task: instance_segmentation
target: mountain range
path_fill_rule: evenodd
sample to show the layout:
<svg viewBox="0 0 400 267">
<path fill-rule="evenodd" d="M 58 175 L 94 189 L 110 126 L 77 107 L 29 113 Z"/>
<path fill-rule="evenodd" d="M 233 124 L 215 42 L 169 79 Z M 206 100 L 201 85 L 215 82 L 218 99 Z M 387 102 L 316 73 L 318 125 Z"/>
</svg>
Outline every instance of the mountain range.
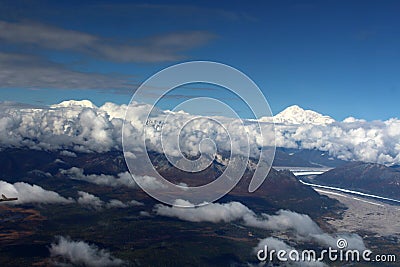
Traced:
<svg viewBox="0 0 400 267">
<path fill-rule="evenodd" d="M 351 190 L 359 191 L 368 194 L 378 195 L 378 196 L 400 200 L 400 172 L 395 169 L 379 164 L 374 163 L 356 162 L 351 162 L 333 169 L 315 177 L 312 181 L 322 185 L 326 185 Z"/>
<path fill-rule="evenodd" d="M 218 116 L 214 118 L 230 126 L 229 131 L 230 137 L 239 143 L 244 141 L 243 130 L 249 134 L 249 143 L 251 151 L 256 151 L 260 145 L 271 146 L 274 142 L 278 148 L 317 151 L 322 151 L 320 155 L 324 158 L 323 162 L 309 160 L 311 164 L 330 165 L 336 165 L 344 161 L 355 161 L 374 162 L 387 165 L 400 165 L 400 147 L 398 143 L 400 136 L 399 128 L 400 120 L 395 118 L 384 121 L 366 121 L 350 117 L 342 121 L 336 121 L 330 117 L 311 110 L 306 110 L 294 105 L 271 117 L 264 117 L 257 120 L 245 119 L 243 126 L 239 120 Z M 11 147 L 51 150 L 63 149 L 78 152 L 103 152 L 118 149 L 122 150 L 121 144 L 122 128 L 127 106 L 108 102 L 99 107 L 87 100 L 69 100 L 55 105 L 39 107 L 34 107 L 17 103 L 0 102 L 0 119 L 1 123 L 0 132 L 0 147 L 4 148 Z M 155 110 L 147 120 L 143 117 L 152 107 L 146 104 L 132 103 L 130 107 L 130 116 L 128 125 L 131 133 L 139 137 L 143 127 L 153 127 L 150 143 L 154 144 L 153 150 L 161 147 L 159 143 L 161 128 L 166 135 L 175 136 L 177 131 L 181 130 L 182 134 L 187 137 L 182 143 L 183 151 L 193 149 L 192 143 L 211 136 L 215 136 L 216 147 L 227 149 L 227 140 L 223 132 L 214 127 L 208 127 L 208 120 L 191 120 L 198 116 L 179 111 L 177 112 Z M 267 134 L 272 132 L 271 122 L 275 122 L 275 140 L 266 137 L 262 145 L 258 136 L 259 126 Z M 182 129 L 177 129 L 188 120 L 193 122 Z M 173 121 L 165 121 L 167 117 L 173 115 Z M 295 150 L 288 153 L 299 156 Z M 242 146 L 236 146 L 240 150 Z"/>
<path fill-rule="evenodd" d="M 119 174 L 127 171 L 123 155 L 117 151 L 102 153 L 80 153 L 75 157 L 67 156 L 59 151 L 42 151 L 19 149 L 7 149 L 0 152 L 0 167 L 2 171 L 0 179 L 9 182 L 21 181 L 39 185 L 45 188 L 60 192 L 66 192 L 66 196 L 73 196 L 72 192 L 68 192 L 68 187 L 73 186 L 75 182 L 83 183 L 72 179 L 61 170 L 67 170 L 73 167 L 83 169 L 85 175 L 111 175 L 115 177 Z M 339 204 L 335 201 L 319 194 L 309 186 L 303 185 L 290 171 L 277 171 L 272 168 L 265 181 L 259 189 L 253 193 L 248 193 L 248 186 L 254 170 L 247 168 L 243 177 L 238 184 L 225 198 L 230 199 L 244 199 L 245 204 L 248 200 L 261 210 L 268 210 L 275 211 L 279 209 L 288 209 L 300 212 L 306 212 L 312 216 L 341 209 Z M 226 166 L 218 160 L 214 160 L 211 165 L 201 172 L 189 173 L 180 170 L 171 165 L 163 154 L 155 153 L 149 153 L 156 169 L 163 177 L 176 184 L 183 183 L 193 186 L 204 184 L 217 178 L 224 170 Z M 140 194 L 142 198 L 146 198 L 145 194 Z"/>
</svg>

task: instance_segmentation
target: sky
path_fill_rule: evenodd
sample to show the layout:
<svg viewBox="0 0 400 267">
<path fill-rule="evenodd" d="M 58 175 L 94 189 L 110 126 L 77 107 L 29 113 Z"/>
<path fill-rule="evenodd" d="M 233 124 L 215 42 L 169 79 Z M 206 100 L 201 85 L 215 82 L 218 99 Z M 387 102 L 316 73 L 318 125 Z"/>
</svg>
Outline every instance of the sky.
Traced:
<svg viewBox="0 0 400 267">
<path fill-rule="evenodd" d="M 37 105 L 47 105 L 71 99 L 88 99 L 97 105 L 109 102 L 128 104 L 134 91 L 143 81 L 164 68 L 179 63 L 195 60 L 207 60 L 228 64 L 249 76 L 263 92 L 274 114 L 293 104 L 328 115 L 338 120 L 351 116 L 369 120 L 384 120 L 399 116 L 398 103 L 400 96 L 400 30 L 400 1 L 251 1 L 146 1 L 40 1 L 0 1 L 0 101 L 13 101 Z M 204 86 L 190 86 L 170 97 L 165 107 L 194 96 L 210 96 L 236 104 L 223 90 L 220 91 Z"/>
</svg>

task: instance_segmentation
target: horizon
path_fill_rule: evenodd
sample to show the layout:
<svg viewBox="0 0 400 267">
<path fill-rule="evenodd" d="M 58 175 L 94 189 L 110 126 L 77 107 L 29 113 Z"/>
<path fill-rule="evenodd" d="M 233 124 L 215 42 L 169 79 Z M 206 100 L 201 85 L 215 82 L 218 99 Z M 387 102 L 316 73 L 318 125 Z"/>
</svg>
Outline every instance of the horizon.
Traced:
<svg viewBox="0 0 400 267">
<path fill-rule="evenodd" d="M 312 111 L 303 110 L 298 106 L 293 106 L 272 117 L 242 120 L 230 116 L 226 117 L 219 114 L 200 115 L 193 113 L 163 110 L 140 102 L 134 102 L 127 106 L 122 106 L 109 102 L 102 106 L 96 107 L 88 100 L 83 103 L 65 102 L 61 104 L 43 108 L 30 112 L 32 106 L 5 102 L 0 106 L 2 113 L 0 120 L 2 127 L 0 133 L 3 137 L 1 147 L 31 147 L 48 150 L 69 149 L 73 151 L 102 152 L 115 149 L 121 150 L 127 143 L 137 151 L 142 151 L 140 139 L 144 137 L 146 127 L 150 132 L 147 140 L 152 149 L 157 151 L 165 149 L 161 142 L 167 142 L 168 154 L 175 155 L 181 149 L 196 154 L 203 145 L 208 152 L 216 148 L 228 151 L 234 148 L 234 153 L 243 154 L 251 153 L 261 155 L 259 148 L 272 147 L 307 149 L 325 151 L 331 156 L 343 160 L 373 162 L 389 165 L 400 164 L 400 145 L 398 147 L 400 119 L 392 119 L 385 121 L 368 121 L 351 117 L 341 121 L 335 121 L 331 117 Z M 132 129 L 134 134 L 123 142 L 123 125 Z M 172 145 L 178 135 L 180 144 Z M 214 140 L 209 145 L 201 140 Z M 164 138 L 172 138 L 169 142 Z M 156 122 L 148 124 L 149 120 Z"/>
<path fill-rule="evenodd" d="M 20 107 L 24 109 L 35 108 L 49 108 L 49 107 L 61 104 L 64 102 L 77 101 L 75 102 L 88 101 L 95 106 L 99 108 L 103 106 L 108 103 L 116 104 L 120 106 L 124 105 L 128 105 L 128 103 L 121 103 L 121 104 L 109 101 L 99 102 L 100 104 L 95 103 L 89 99 L 69 99 L 67 100 L 63 100 L 59 102 L 52 103 L 46 104 L 34 104 L 26 102 L 21 102 L 5 100 L 6 101 L 0 101 L 0 108 L 2 104 L 7 104 L 14 107 Z M 392 117 L 386 120 L 373 120 L 369 121 L 364 118 L 359 118 L 352 116 L 346 116 L 343 120 L 339 120 L 328 114 L 321 113 L 317 110 L 308 109 L 301 106 L 297 104 L 293 104 L 284 108 L 276 113 L 272 112 L 271 117 L 275 117 L 275 116 L 279 115 L 285 111 L 292 109 L 296 109 L 297 107 L 304 111 L 309 111 L 314 112 L 322 116 L 326 116 L 338 122 L 342 122 L 348 119 L 354 118 L 354 119 L 363 121 L 364 120 L 368 122 L 379 121 L 386 121 L 392 119 L 400 119 L 397 117 Z M 174 112 L 182 111 L 191 115 L 198 115 L 207 116 L 210 114 L 206 114 L 192 113 L 187 110 L 181 109 Z M 160 109 L 163 111 L 171 111 L 168 109 Z M 240 117 L 246 120 L 252 118 Z M 259 119 L 265 117 L 264 115 L 260 117 L 256 119 Z M 221 116 L 226 117 L 231 117 L 229 116 Z M 222 114 L 218 114 L 219 117 Z M 269 117 L 271 116 L 266 116 Z"/>
</svg>

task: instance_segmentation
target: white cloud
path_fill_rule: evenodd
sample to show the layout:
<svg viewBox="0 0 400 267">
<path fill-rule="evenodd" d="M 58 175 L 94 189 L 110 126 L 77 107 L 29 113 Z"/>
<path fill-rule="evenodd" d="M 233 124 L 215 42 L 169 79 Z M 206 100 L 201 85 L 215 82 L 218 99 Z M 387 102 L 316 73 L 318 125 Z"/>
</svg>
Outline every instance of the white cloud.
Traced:
<svg viewBox="0 0 400 267">
<path fill-rule="evenodd" d="M 159 215 L 167 216 L 172 217 L 176 217 L 183 220 L 195 222 L 199 222 L 203 221 L 216 223 L 221 222 L 228 222 L 241 219 L 247 214 L 253 214 L 253 212 L 241 203 L 237 202 L 224 203 L 226 204 L 213 203 L 203 206 L 196 208 L 180 208 L 175 206 L 171 207 L 160 204 L 155 206 L 155 212 Z M 181 200 L 177 200 L 174 204 L 183 206 L 182 205 L 188 206 L 191 204 L 186 201 Z"/>
<path fill-rule="evenodd" d="M 76 153 L 70 151 L 64 150 L 60 152 L 60 155 L 70 157 L 77 157 Z"/>
<path fill-rule="evenodd" d="M 299 257 L 300 259 L 299 261 L 290 259 L 289 254 L 293 251 L 297 251 L 301 256 L 302 251 L 290 246 L 283 241 L 279 239 L 273 237 L 269 237 L 259 241 L 258 245 L 254 248 L 254 253 L 258 253 L 259 250 L 264 250 L 265 252 L 265 246 L 267 246 L 267 257 L 269 257 L 268 253 L 272 250 L 279 251 L 281 250 L 286 252 L 285 256 L 282 257 L 288 260 L 288 261 L 284 263 L 285 265 L 283 266 L 329 266 L 322 262 L 320 262 L 315 260 L 317 257 L 312 258 L 313 260 L 307 260 L 309 259 L 302 260 L 300 255 Z M 263 257 L 265 256 L 263 252 L 260 256 Z M 278 254 L 274 253 L 275 257 Z M 297 255 L 293 255 L 294 258 Z M 272 260 L 270 259 L 268 258 L 268 260 Z"/>
<path fill-rule="evenodd" d="M 13 183 L 15 184 L 8 183 L 4 181 L 0 181 L 0 193 L 5 195 L 6 197 L 11 198 L 17 197 L 19 199 L 16 201 L 7 202 L 10 204 L 24 204 L 29 203 L 52 204 L 67 204 L 75 202 L 73 199 L 69 198 L 68 199 L 61 196 L 57 193 L 53 191 L 46 190 L 41 187 L 37 185 L 32 185 L 27 183 L 21 182 Z"/>
<path fill-rule="evenodd" d="M 154 190 L 166 188 L 166 185 L 165 185 L 156 178 L 151 176 L 135 176 L 135 180 L 136 178 L 139 182 L 139 184 L 144 188 L 142 189 Z"/>
<path fill-rule="evenodd" d="M 313 234 L 312 237 L 314 240 L 323 245 L 329 246 L 333 248 L 337 248 L 337 240 L 340 239 L 344 239 L 347 241 L 348 245 L 345 249 L 355 249 L 361 251 L 365 250 L 366 248 L 362 238 L 359 235 L 351 233 L 345 233 L 335 234 L 331 235 L 326 233 L 321 233 L 323 234 Z"/>
<path fill-rule="evenodd" d="M 140 211 L 139 214 L 140 216 L 147 217 L 151 217 L 151 214 L 149 212 L 145 211 Z"/>
<path fill-rule="evenodd" d="M 100 107 L 96 107 L 89 102 L 70 101 L 59 105 L 54 105 L 50 108 L 26 108 L 16 104 L 15 108 L 9 103 L 0 104 L 0 138 L 2 146 L 25 147 L 36 149 L 67 149 L 71 152 L 103 152 L 121 148 L 122 124 L 126 109 L 126 105 L 116 105 L 112 103 L 107 103 Z M 325 150 L 331 155 L 346 160 L 356 160 L 389 164 L 400 164 L 400 119 L 394 119 L 368 122 L 354 119 L 347 119 L 342 122 L 332 122 L 330 118 L 311 112 L 301 117 L 301 124 L 293 122 L 290 117 L 284 120 L 282 114 L 276 115 L 282 122 L 275 125 L 276 135 L 276 146 L 281 147 Z M 240 125 L 240 121 L 222 117 L 215 117 L 226 126 L 230 134 L 229 136 L 222 127 L 211 125 L 209 120 L 205 119 L 194 120 L 181 129 L 183 123 L 196 116 L 181 112 L 165 112 L 158 110 L 150 115 L 149 119 L 143 117 L 152 106 L 144 104 L 133 104 L 128 118 L 130 123 L 126 124 L 124 130 L 130 137 L 126 142 L 128 149 L 125 154 L 133 159 L 140 150 L 138 144 L 143 141 L 143 128 L 146 127 L 146 136 L 149 149 L 160 152 L 164 149 L 169 155 L 178 155 L 179 151 L 175 143 L 169 140 L 175 140 L 178 132 L 184 137 L 179 145 L 181 150 L 193 155 L 199 152 L 199 144 L 201 140 L 212 137 L 219 151 L 229 150 L 232 143 L 234 153 L 247 155 L 247 147 L 243 146 L 249 139 L 251 155 L 256 156 L 260 145 L 268 145 L 267 141 L 259 138 L 257 126 L 253 121 L 247 121 L 245 126 Z M 270 122 L 262 122 L 262 131 L 266 134 L 271 126 Z M 164 132 L 163 141 L 167 140 L 162 146 L 160 124 Z M 165 122 L 168 115 L 169 119 Z"/>
<path fill-rule="evenodd" d="M 154 212 L 159 215 L 180 218 L 178 219 L 194 222 L 211 222 L 216 223 L 223 222 L 240 221 L 246 226 L 270 230 L 276 232 L 287 232 L 292 234 L 295 239 L 302 241 L 312 241 L 324 246 L 336 247 L 336 240 L 339 238 L 345 238 L 349 244 L 348 249 L 352 248 L 364 250 L 365 248 L 362 238 L 355 234 L 350 234 L 346 233 L 333 235 L 326 233 L 307 215 L 285 210 L 279 210 L 275 215 L 262 214 L 259 216 L 246 206 L 239 202 L 231 202 L 222 204 L 216 203 L 212 203 L 199 207 L 195 207 L 185 200 L 176 200 L 174 204 L 177 205 L 172 207 L 159 204 L 155 205 Z M 182 206 L 192 206 L 189 208 L 182 208 Z"/>
<path fill-rule="evenodd" d="M 102 201 L 100 198 L 94 195 L 87 192 L 82 191 L 78 191 L 79 198 L 77 199 L 77 203 L 88 208 L 100 211 L 104 208 L 126 208 L 134 206 L 140 206 L 145 205 L 139 201 L 133 200 L 124 203 L 121 201 L 116 199 L 112 199 L 107 202 Z"/>
<path fill-rule="evenodd" d="M 103 208 L 104 204 L 104 202 L 98 197 L 89 193 L 81 191 L 78 191 L 79 199 L 78 197 L 77 202 L 81 205 L 92 208 L 96 210 L 100 210 Z"/>
<path fill-rule="evenodd" d="M 63 149 L 63 147 L 68 147 L 73 151 L 78 152 L 83 151 L 87 152 L 90 151 L 103 152 L 120 147 L 121 135 L 117 122 L 113 120 L 109 120 L 107 113 L 100 109 L 80 106 L 30 109 L 13 108 L 8 105 L 1 107 L 0 124 L 0 134 L 1 140 L 6 140 L 3 144 L 19 147 L 25 146 L 34 149 Z"/>
<path fill-rule="evenodd" d="M 96 245 L 87 243 L 83 241 L 74 241 L 67 237 L 59 236 L 56 242 L 51 244 L 51 246 L 49 249 L 51 257 L 61 257 L 69 263 L 72 263 L 73 265 L 96 266 L 122 266 L 126 262 L 118 258 L 113 257 L 108 251 L 103 249 L 99 249 Z"/>
<path fill-rule="evenodd" d="M 154 177 L 148 176 L 141 176 L 135 175 L 133 180 L 132 175 L 128 172 L 123 172 L 118 174 L 117 177 L 111 175 L 99 174 L 101 175 L 91 174 L 85 175 L 83 169 L 75 167 L 65 170 L 61 169 L 60 172 L 65 175 L 72 179 L 81 180 L 85 181 L 99 185 L 104 185 L 113 187 L 117 187 L 124 186 L 132 188 L 136 188 L 138 187 L 135 180 L 139 181 L 142 186 L 147 189 L 156 189 L 165 188 L 165 185 L 163 184 Z"/>
<path fill-rule="evenodd" d="M 138 187 L 137 186 L 132 177 L 130 173 L 128 172 L 119 173 L 117 177 L 111 175 L 107 175 L 103 174 L 97 175 L 95 174 L 85 175 L 83 169 L 75 167 L 73 167 L 67 170 L 60 170 L 60 173 L 65 175 L 72 179 L 81 180 L 100 185 L 103 185 L 115 187 L 124 186 L 134 188 Z"/>
<path fill-rule="evenodd" d="M 322 234 L 323 232 L 317 224 L 307 215 L 294 212 L 286 210 L 280 210 L 274 215 L 263 214 L 259 217 L 257 217 L 252 214 L 248 214 L 242 218 L 246 225 L 254 227 L 272 230 L 279 231 L 293 230 L 297 234 L 302 237 L 313 234 Z"/>
<path fill-rule="evenodd" d="M 125 203 L 121 201 L 116 199 L 112 199 L 106 204 L 106 208 L 126 208 L 132 206 L 140 206 L 144 205 L 144 204 L 138 201 L 134 200 L 128 201 L 130 202 Z"/>
</svg>

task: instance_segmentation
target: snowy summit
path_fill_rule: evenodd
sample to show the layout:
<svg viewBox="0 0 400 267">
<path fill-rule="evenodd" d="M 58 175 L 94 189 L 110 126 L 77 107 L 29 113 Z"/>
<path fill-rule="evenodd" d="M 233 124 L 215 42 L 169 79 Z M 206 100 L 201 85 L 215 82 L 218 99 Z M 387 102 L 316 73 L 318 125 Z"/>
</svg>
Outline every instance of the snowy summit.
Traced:
<svg viewBox="0 0 400 267">
<path fill-rule="evenodd" d="M 272 117 L 274 123 L 285 124 L 305 124 L 322 125 L 332 124 L 335 120 L 329 116 L 323 115 L 314 111 L 310 110 L 305 110 L 297 105 L 294 105 L 287 108 L 281 112 L 276 115 Z M 271 117 L 263 117 L 258 121 L 265 122 L 271 122 Z"/>
</svg>

